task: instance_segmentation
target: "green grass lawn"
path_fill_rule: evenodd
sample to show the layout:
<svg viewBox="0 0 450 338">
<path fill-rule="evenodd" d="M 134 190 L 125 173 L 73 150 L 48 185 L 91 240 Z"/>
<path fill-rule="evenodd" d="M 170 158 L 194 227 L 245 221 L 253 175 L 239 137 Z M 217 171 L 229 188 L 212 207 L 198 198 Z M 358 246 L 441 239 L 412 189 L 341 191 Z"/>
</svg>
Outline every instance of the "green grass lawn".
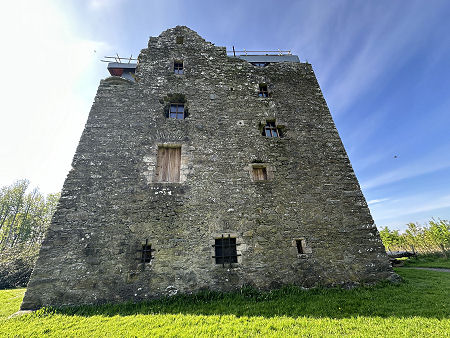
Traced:
<svg viewBox="0 0 450 338">
<path fill-rule="evenodd" d="M 404 266 L 407 267 L 425 267 L 442 268 L 446 268 L 450 269 L 450 259 L 446 258 L 441 255 L 433 254 L 429 255 L 420 255 L 416 258 L 409 258 L 404 260 Z"/>
<path fill-rule="evenodd" d="M 25 289 L 6 290 L 0 291 L 0 336 L 121 336 L 125 337 L 144 336 L 247 336 L 251 335 L 284 336 L 304 335 L 309 336 L 345 335 L 352 336 L 396 336 L 444 337 L 450 334 L 450 273 L 407 269 L 396 269 L 406 282 L 397 285 L 383 284 L 368 288 L 363 287 L 351 290 L 335 289 L 322 289 L 302 290 L 294 287 L 263 293 L 248 289 L 232 294 L 204 293 L 191 296 L 181 296 L 135 304 L 92 306 L 54 310 L 44 309 L 31 314 L 9 319 L 7 317 L 18 309 Z"/>
</svg>

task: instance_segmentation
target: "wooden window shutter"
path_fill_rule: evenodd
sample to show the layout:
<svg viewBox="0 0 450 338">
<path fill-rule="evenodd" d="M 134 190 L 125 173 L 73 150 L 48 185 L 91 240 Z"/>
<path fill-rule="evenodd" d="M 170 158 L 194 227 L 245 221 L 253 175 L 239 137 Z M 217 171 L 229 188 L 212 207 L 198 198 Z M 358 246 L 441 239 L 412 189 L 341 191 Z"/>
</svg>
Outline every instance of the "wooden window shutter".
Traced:
<svg viewBox="0 0 450 338">
<path fill-rule="evenodd" d="M 260 181 L 267 180 L 267 171 L 265 167 L 254 167 L 253 170 L 253 177 L 255 181 Z"/>
<path fill-rule="evenodd" d="M 157 181 L 162 182 L 180 182 L 181 153 L 181 147 L 159 147 L 157 157 L 157 164 L 156 173 Z"/>
</svg>

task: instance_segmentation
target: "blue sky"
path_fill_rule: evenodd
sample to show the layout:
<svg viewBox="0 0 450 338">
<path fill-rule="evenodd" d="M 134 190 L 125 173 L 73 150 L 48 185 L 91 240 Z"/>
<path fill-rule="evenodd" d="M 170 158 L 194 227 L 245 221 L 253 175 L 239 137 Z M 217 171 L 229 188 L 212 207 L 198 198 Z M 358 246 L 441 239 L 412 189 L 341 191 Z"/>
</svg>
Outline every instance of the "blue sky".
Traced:
<svg viewBox="0 0 450 338">
<path fill-rule="evenodd" d="M 404 230 L 407 222 L 424 222 L 432 217 L 450 219 L 450 19 L 450 2 L 434 0 L 422 1 L 215 1 L 141 1 L 109 0 L 63 1 L 19 1 L 3 6 L 4 16 L 0 24 L 5 70 L 0 93 L 3 105 L 0 115 L 0 185 L 7 185 L 20 178 L 28 178 L 45 193 L 59 191 L 66 176 L 100 79 L 108 76 L 105 64 L 99 61 L 103 56 L 118 53 L 122 56 L 136 55 L 147 45 L 149 36 L 158 36 L 164 29 L 185 24 L 216 45 L 251 50 L 289 50 L 312 64 L 377 225 Z"/>
</svg>

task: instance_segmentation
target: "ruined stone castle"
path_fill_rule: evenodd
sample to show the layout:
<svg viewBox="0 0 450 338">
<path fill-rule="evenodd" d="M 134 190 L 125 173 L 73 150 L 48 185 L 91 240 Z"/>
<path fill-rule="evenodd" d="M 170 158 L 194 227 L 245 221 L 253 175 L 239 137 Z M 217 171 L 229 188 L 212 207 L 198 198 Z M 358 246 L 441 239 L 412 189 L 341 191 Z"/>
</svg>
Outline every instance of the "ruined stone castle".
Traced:
<svg viewBox="0 0 450 338">
<path fill-rule="evenodd" d="M 217 47 L 186 27 L 178 26 L 151 38 L 147 48 L 141 51 L 137 64 L 113 63 L 108 66 L 112 75 L 101 82 L 64 186 L 60 202 L 44 241 L 21 308 L 34 309 L 48 305 L 56 306 L 108 302 L 134 301 L 206 289 L 226 291 L 249 285 L 259 289 L 271 289 L 287 284 L 303 286 L 355 284 L 389 279 L 394 276 L 367 205 L 310 64 L 300 62 L 297 56 L 283 53 L 252 55 L 229 55 L 224 47 Z"/>
</svg>

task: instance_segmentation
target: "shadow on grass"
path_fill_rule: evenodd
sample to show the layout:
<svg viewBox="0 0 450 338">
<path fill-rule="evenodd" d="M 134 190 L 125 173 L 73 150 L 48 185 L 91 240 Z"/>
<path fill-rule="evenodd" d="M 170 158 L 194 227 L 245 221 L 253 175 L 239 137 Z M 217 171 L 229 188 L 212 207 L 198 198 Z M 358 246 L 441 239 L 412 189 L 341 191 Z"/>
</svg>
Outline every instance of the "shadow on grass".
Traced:
<svg viewBox="0 0 450 338">
<path fill-rule="evenodd" d="M 349 290 L 320 288 L 307 290 L 292 286 L 269 292 L 263 292 L 250 288 L 244 288 L 240 291 L 232 293 L 202 292 L 191 295 L 179 295 L 167 298 L 137 303 L 129 303 L 81 306 L 52 309 L 42 309 L 36 312 L 38 316 L 53 313 L 80 316 L 92 316 L 96 315 L 109 316 L 127 316 L 141 314 L 170 314 L 215 315 L 256 316 L 271 317 L 278 316 L 297 317 L 301 316 L 314 317 L 343 318 L 362 316 L 397 317 L 407 317 L 416 316 L 441 319 L 449 317 L 450 301 L 450 274 L 446 273 L 430 271 L 396 271 L 406 280 L 399 284 L 383 283 L 370 287 L 361 287 Z"/>
</svg>

